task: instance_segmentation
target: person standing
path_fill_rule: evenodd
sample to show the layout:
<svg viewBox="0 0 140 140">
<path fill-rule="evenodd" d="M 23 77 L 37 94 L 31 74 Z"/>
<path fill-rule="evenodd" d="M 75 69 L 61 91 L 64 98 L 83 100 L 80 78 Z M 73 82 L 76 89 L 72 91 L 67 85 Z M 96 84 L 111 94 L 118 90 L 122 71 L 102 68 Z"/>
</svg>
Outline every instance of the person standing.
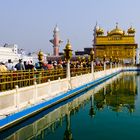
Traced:
<svg viewBox="0 0 140 140">
<path fill-rule="evenodd" d="M 6 65 L 7 69 L 10 70 L 14 70 L 14 66 L 11 60 L 12 59 L 8 59 L 8 63 Z"/>
<path fill-rule="evenodd" d="M 7 69 L 5 65 L 3 64 L 5 63 L 0 62 L 0 72 L 7 72 Z"/>
<path fill-rule="evenodd" d="M 23 63 L 22 64 L 22 59 L 19 59 L 19 63 L 16 64 L 15 67 L 17 70 L 25 70 L 25 67 Z"/>
</svg>

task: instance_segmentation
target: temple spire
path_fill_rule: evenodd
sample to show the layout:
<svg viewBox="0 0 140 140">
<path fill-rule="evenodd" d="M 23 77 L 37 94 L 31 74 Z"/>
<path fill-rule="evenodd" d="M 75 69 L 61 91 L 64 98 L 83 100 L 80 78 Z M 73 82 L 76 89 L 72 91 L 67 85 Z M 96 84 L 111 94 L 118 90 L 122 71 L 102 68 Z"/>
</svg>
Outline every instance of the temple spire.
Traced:
<svg viewBox="0 0 140 140">
<path fill-rule="evenodd" d="M 118 29 L 118 22 L 116 22 L 116 29 Z"/>
</svg>

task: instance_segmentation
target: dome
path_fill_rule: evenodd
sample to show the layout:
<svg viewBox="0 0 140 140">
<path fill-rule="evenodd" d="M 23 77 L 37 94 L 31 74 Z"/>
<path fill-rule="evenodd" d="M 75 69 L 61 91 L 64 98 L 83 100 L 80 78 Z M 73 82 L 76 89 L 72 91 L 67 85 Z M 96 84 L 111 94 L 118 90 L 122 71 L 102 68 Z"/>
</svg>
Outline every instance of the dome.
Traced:
<svg viewBox="0 0 140 140">
<path fill-rule="evenodd" d="M 69 40 L 68 40 L 66 45 L 65 48 L 66 49 L 71 50 L 72 47 Z"/>
<path fill-rule="evenodd" d="M 104 30 L 103 29 L 99 27 L 100 28 L 96 28 L 96 34 L 99 35 L 103 35 L 104 34 Z"/>
<path fill-rule="evenodd" d="M 94 55 L 94 50 L 92 49 L 91 48 L 90 55 Z"/>
<path fill-rule="evenodd" d="M 54 32 L 59 32 L 59 29 L 57 25 L 56 25 L 54 29 Z"/>
<path fill-rule="evenodd" d="M 99 29 L 99 26 L 97 26 L 95 27 L 96 31 Z"/>
<path fill-rule="evenodd" d="M 43 52 L 40 50 L 38 54 L 38 55 L 42 56 L 40 55 L 43 55 Z"/>
<path fill-rule="evenodd" d="M 127 31 L 128 34 L 134 34 L 135 33 L 135 29 L 133 27 L 132 29 L 132 25 Z"/>
<path fill-rule="evenodd" d="M 123 35 L 124 33 L 124 31 L 119 28 L 118 29 L 118 25 L 115 26 L 117 27 L 108 33 L 110 35 Z"/>
</svg>

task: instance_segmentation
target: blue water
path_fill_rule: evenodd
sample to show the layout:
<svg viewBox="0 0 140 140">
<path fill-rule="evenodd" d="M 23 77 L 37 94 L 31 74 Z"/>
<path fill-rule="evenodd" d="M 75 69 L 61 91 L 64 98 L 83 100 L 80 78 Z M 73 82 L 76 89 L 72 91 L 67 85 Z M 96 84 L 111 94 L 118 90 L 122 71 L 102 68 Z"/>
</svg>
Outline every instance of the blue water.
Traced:
<svg viewBox="0 0 140 140">
<path fill-rule="evenodd" d="M 29 119 L 22 123 L 0 134 L 0 139 L 14 140 L 18 139 L 19 140 L 27 140 L 25 139 L 38 140 L 89 140 L 91 139 L 96 140 L 104 140 L 102 139 L 109 140 L 136 140 L 140 139 L 140 86 L 139 88 L 140 82 L 140 73 L 128 73 L 128 72 L 119 75 L 111 80 L 105 83 L 98 89 L 94 88 L 89 90 L 75 98 L 60 105 L 49 110 L 44 111 L 44 113 Z"/>
</svg>

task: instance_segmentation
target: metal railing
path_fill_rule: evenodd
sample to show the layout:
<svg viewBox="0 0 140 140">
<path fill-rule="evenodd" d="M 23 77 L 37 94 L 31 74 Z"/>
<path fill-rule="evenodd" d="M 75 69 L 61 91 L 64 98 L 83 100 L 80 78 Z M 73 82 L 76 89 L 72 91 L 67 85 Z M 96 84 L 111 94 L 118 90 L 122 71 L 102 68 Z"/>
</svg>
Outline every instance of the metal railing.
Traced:
<svg viewBox="0 0 140 140">
<path fill-rule="evenodd" d="M 104 67 L 102 66 L 94 66 L 94 72 L 100 71 L 104 70 Z"/>
<path fill-rule="evenodd" d="M 86 73 L 91 73 L 91 68 L 89 67 L 81 67 L 79 68 L 72 68 L 70 69 L 71 77 L 73 77 L 77 75 L 88 74 Z"/>
<path fill-rule="evenodd" d="M 0 91 L 3 91 L 15 89 L 15 86 L 18 85 L 18 87 L 25 87 L 29 86 L 34 85 L 35 81 L 38 84 L 48 82 L 48 80 L 53 81 L 53 80 L 57 80 L 59 78 L 61 79 L 66 78 L 66 69 L 54 69 L 50 70 L 40 70 L 34 71 L 36 70 L 28 71 L 13 71 L 1 72 L 0 75 Z M 72 68 L 70 69 L 71 77 L 75 77 L 73 76 L 84 74 L 91 73 L 91 67 L 81 67 L 79 68 Z M 95 73 L 97 71 L 101 71 L 103 70 L 103 66 L 95 66 L 94 69 Z"/>
<path fill-rule="evenodd" d="M 37 84 L 48 82 L 48 80 L 57 80 L 60 76 L 61 80 L 62 78 L 66 78 L 66 69 L 59 69 L 55 70 L 46 70 L 30 71 L 11 71 L 0 73 L 0 91 L 4 91 L 14 89 L 17 84 L 19 87 L 23 87 L 30 86 L 34 84 L 34 82 L 37 82 Z"/>
</svg>

